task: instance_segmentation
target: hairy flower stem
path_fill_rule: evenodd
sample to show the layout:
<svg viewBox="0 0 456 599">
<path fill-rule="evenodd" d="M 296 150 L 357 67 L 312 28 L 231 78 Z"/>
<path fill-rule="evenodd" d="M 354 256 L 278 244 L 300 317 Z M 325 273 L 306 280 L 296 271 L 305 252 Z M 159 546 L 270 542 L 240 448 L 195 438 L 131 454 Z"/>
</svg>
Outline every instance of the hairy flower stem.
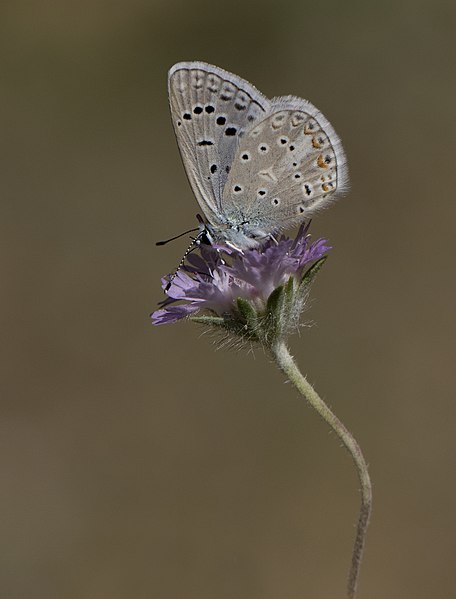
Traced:
<svg viewBox="0 0 456 599">
<path fill-rule="evenodd" d="M 355 439 L 342 423 L 328 407 L 301 373 L 289 352 L 288 348 L 283 341 L 277 341 L 271 348 L 272 354 L 278 366 L 310 404 L 337 435 L 351 455 L 356 467 L 361 487 L 361 506 L 348 580 L 347 597 L 351 599 L 355 599 L 367 529 L 371 512 L 372 500 L 372 489 L 368 469 L 360 448 Z"/>
</svg>

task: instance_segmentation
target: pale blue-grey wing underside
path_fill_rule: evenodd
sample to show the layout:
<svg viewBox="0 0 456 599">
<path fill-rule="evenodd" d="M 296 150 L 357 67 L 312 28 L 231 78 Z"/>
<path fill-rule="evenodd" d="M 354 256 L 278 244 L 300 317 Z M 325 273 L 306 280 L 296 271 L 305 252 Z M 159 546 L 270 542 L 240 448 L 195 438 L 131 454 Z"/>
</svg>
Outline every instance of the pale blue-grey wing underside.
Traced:
<svg viewBox="0 0 456 599">
<path fill-rule="evenodd" d="M 221 209 L 230 223 L 248 222 L 267 232 L 284 230 L 298 224 L 329 204 L 346 191 L 348 184 L 348 174 L 345 154 L 340 140 L 330 123 L 310 102 L 291 96 L 272 99 L 268 114 L 260 121 L 253 124 L 241 138 L 223 194 Z"/>
<path fill-rule="evenodd" d="M 175 65 L 170 69 L 168 77 L 169 101 L 174 128 L 184 166 L 193 191 L 208 221 L 216 227 L 227 222 L 222 207 L 223 193 L 238 146 L 247 128 L 254 126 L 270 109 L 270 101 L 245 80 L 222 69 L 202 62 L 183 62 Z"/>
</svg>

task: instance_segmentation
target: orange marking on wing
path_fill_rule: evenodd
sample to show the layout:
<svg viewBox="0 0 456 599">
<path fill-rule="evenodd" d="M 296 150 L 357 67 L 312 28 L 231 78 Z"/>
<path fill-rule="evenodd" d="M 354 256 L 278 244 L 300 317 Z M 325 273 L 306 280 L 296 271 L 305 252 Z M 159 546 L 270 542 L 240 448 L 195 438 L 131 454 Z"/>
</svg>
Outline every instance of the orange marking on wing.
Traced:
<svg viewBox="0 0 456 599">
<path fill-rule="evenodd" d="M 326 164 L 324 159 L 322 155 L 319 155 L 318 160 L 317 158 L 317 163 L 320 168 L 328 168 L 328 165 Z"/>
<path fill-rule="evenodd" d="M 310 135 L 314 133 L 315 131 L 315 127 L 313 123 L 306 123 L 304 127 L 304 132 L 306 135 Z"/>
</svg>

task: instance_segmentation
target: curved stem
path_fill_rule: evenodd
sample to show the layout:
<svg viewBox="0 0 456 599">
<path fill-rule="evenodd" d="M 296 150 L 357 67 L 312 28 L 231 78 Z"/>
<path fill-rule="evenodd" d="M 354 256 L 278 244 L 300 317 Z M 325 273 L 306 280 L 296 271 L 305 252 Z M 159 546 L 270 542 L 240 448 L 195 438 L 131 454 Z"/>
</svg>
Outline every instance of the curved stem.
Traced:
<svg viewBox="0 0 456 599">
<path fill-rule="evenodd" d="M 355 599 L 367 529 L 371 512 L 372 500 L 372 489 L 367 466 L 358 443 L 351 434 L 320 397 L 299 370 L 284 342 L 278 341 L 271 348 L 272 354 L 279 367 L 310 404 L 337 435 L 351 455 L 356 467 L 361 487 L 361 505 L 348 580 L 347 595 L 349 599 Z"/>
</svg>

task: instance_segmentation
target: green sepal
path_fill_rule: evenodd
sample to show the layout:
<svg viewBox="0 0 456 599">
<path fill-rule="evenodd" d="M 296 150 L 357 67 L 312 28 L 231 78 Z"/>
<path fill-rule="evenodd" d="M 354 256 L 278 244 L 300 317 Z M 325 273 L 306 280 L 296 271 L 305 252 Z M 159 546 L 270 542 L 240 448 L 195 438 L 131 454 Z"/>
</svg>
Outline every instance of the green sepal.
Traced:
<svg viewBox="0 0 456 599">
<path fill-rule="evenodd" d="M 316 261 L 304 274 L 299 285 L 298 292 L 306 291 L 312 283 L 314 279 L 323 265 L 327 258 L 327 256 L 323 256 L 323 257 Z"/>
<path fill-rule="evenodd" d="M 286 284 L 281 287 L 283 291 L 281 298 L 281 302 L 276 314 L 277 326 L 276 334 L 279 335 L 283 332 L 283 328 L 287 326 L 293 307 L 295 299 L 295 280 L 294 276 L 290 276 Z"/>
<path fill-rule="evenodd" d="M 294 276 L 290 276 L 287 283 L 285 287 L 283 312 L 284 310 L 284 318 L 288 320 L 288 318 L 293 306 L 295 298 L 295 280 Z"/>
<path fill-rule="evenodd" d="M 285 298 L 285 286 L 281 285 L 272 291 L 268 298 L 266 306 L 265 318 L 263 322 L 263 338 L 266 343 L 271 343 L 273 339 L 279 337 L 282 329 L 283 319 L 283 309 Z"/>
<path fill-rule="evenodd" d="M 257 314 L 254 308 L 250 302 L 244 298 L 238 297 L 236 300 L 238 310 L 240 314 L 243 319 L 249 326 L 254 328 L 256 324 L 257 320 Z"/>
<path fill-rule="evenodd" d="M 274 289 L 269 296 L 267 300 L 266 310 L 268 315 L 276 315 L 279 310 L 280 310 L 283 299 L 284 287 L 283 285 Z"/>
<path fill-rule="evenodd" d="M 205 315 L 199 316 L 190 316 L 189 319 L 193 322 L 200 324 L 215 326 L 226 328 L 226 323 L 225 319 L 221 317 Z"/>
<path fill-rule="evenodd" d="M 256 332 L 251 329 L 251 325 L 242 323 L 239 319 L 234 318 L 230 315 L 226 315 L 225 317 L 212 316 L 208 315 L 202 315 L 200 316 L 190 316 L 189 320 L 196 323 L 224 330 L 235 335 L 252 340 L 259 340 Z"/>
<path fill-rule="evenodd" d="M 252 340 L 259 340 L 259 334 L 258 315 L 255 309 L 249 301 L 243 298 L 239 297 L 236 300 L 237 308 L 242 321 L 246 324 L 243 325 L 234 319 L 237 334 L 245 338 Z"/>
</svg>

